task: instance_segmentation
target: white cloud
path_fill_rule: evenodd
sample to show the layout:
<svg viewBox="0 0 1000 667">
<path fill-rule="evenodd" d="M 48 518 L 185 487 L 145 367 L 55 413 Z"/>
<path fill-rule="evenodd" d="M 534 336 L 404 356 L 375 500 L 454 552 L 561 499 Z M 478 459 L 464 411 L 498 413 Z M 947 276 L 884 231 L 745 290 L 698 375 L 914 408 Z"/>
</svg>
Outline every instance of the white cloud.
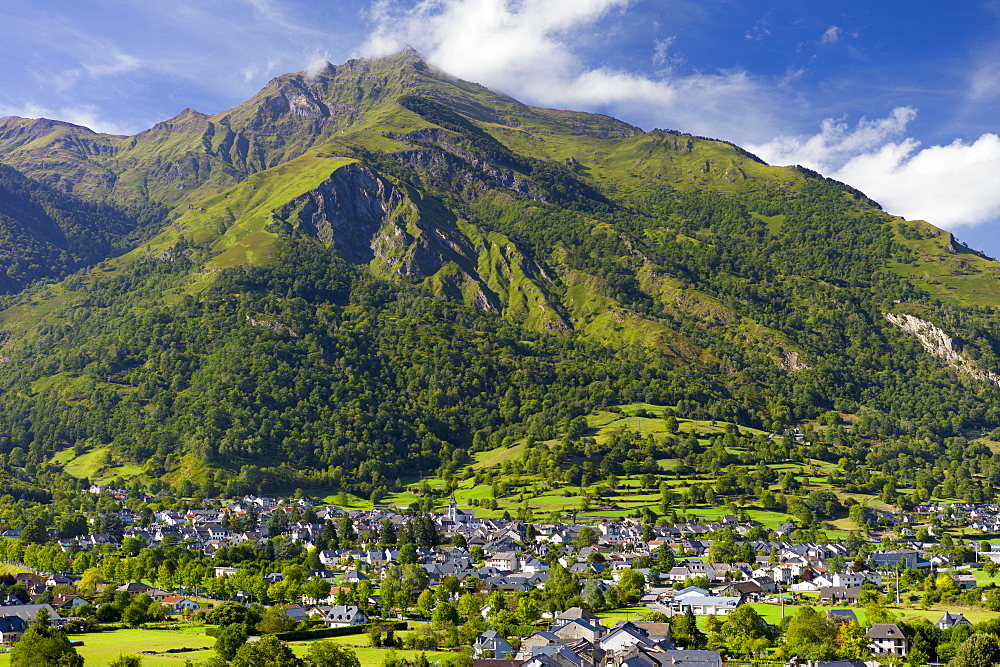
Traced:
<svg viewBox="0 0 1000 667">
<path fill-rule="evenodd" d="M 853 129 L 846 122 L 827 119 L 821 123 L 821 132 L 809 137 L 793 136 L 779 136 L 762 145 L 748 145 L 747 148 L 769 162 L 777 164 L 798 164 L 826 172 L 837 169 L 854 156 L 878 149 L 891 139 L 900 137 L 908 125 L 916 116 L 916 111 L 910 107 L 897 107 L 886 118 L 873 120 L 861 119 Z"/>
<path fill-rule="evenodd" d="M 761 41 L 766 38 L 771 36 L 770 25 L 770 12 L 755 23 L 745 34 L 745 39 L 753 41 Z"/>
<path fill-rule="evenodd" d="M 670 40 L 658 41 L 653 59 L 669 64 L 665 70 L 652 76 L 604 67 L 587 67 L 575 51 L 576 44 L 592 38 L 592 25 L 614 12 L 626 10 L 635 0 L 423 0 L 409 7 L 400 0 L 379 0 L 370 12 L 376 29 L 361 50 L 364 55 L 375 56 L 392 53 L 410 44 L 432 63 L 457 76 L 483 84 L 535 104 L 606 111 L 641 125 L 667 127 L 740 141 L 762 136 L 774 136 L 778 126 L 776 109 L 781 103 L 772 86 L 742 70 L 674 76 L 670 63 L 684 62 L 682 57 L 669 55 Z"/>
<path fill-rule="evenodd" d="M 820 40 L 822 44 L 832 44 L 838 42 L 840 39 L 842 32 L 841 28 L 835 25 L 832 25 L 824 32 Z"/>
<path fill-rule="evenodd" d="M 673 37 L 655 41 L 654 48 L 653 63 L 658 66 L 661 66 L 667 63 L 668 59 L 669 51 L 676 38 Z"/>
<path fill-rule="evenodd" d="M 916 116 L 916 110 L 900 106 L 885 118 L 873 120 L 862 119 L 853 128 L 843 121 L 824 120 L 819 133 L 808 137 L 781 136 L 763 145 L 747 145 L 748 149 L 772 164 L 800 164 L 852 185 L 882 204 L 888 212 L 910 219 L 923 219 L 946 228 L 984 223 L 1000 217 L 1000 190 L 996 186 L 996 174 L 1000 172 L 1000 137 L 993 133 L 984 134 L 970 144 L 959 139 L 948 145 L 922 148 L 916 139 L 905 136 L 907 126 Z"/>
<path fill-rule="evenodd" d="M 102 117 L 97 107 L 90 105 L 74 105 L 57 108 L 51 108 L 32 103 L 28 103 L 20 106 L 0 105 L 0 117 L 11 116 L 16 116 L 24 118 L 43 118 L 59 120 L 86 127 L 100 133 L 118 134 L 125 135 L 131 134 L 131 129 Z"/>
<path fill-rule="evenodd" d="M 988 132 L 970 144 L 958 139 L 946 146 L 933 146 L 918 150 L 918 142 L 908 139 L 898 143 L 888 143 L 875 152 L 856 156 L 835 173 L 835 178 L 851 183 L 882 203 L 889 211 L 910 219 L 921 218 L 944 227 L 972 225 L 994 220 L 1000 215 L 1000 190 L 996 186 L 996 174 L 1000 172 L 1000 137 Z"/>
</svg>

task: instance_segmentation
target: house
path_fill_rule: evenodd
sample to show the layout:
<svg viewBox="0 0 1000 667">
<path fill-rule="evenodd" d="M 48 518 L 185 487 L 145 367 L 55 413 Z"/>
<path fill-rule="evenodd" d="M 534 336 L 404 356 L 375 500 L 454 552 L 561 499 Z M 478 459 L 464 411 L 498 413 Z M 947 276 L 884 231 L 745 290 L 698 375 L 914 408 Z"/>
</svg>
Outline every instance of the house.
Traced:
<svg viewBox="0 0 1000 667">
<path fill-rule="evenodd" d="M 0 617 L 0 643 L 9 645 L 19 640 L 29 626 L 27 621 L 17 616 L 11 616 L 5 615 Z"/>
<path fill-rule="evenodd" d="M 608 655 L 619 655 L 626 652 L 630 649 L 638 646 L 653 649 L 676 649 L 668 640 L 657 640 L 651 637 L 648 630 L 634 623 L 627 621 L 618 625 L 600 640 L 599 645 Z"/>
<path fill-rule="evenodd" d="M 356 606 L 350 605 L 333 605 L 328 612 L 324 620 L 327 627 L 342 627 L 367 624 L 368 620 L 367 616 Z"/>
<path fill-rule="evenodd" d="M 890 654 L 905 657 L 908 651 L 908 639 L 899 627 L 893 623 L 876 623 L 866 632 L 865 637 L 868 641 L 868 646 L 874 654 L 879 655 Z"/>
<path fill-rule="evenodd" d="M 725 587 L 721 590 L 721 594 L 725 596 L 736 597 L 747 599 L 755 600 L 759 598 L 762 592 L 761 586 L 753 581 L 741 581 L 734 582 Z"/>
<path fill-rule="evenodd" d="M 961 590 L 970 590 L 977 587 L 976 576 L 970 573 L 953 574 L 953 578 L 957 587 Z"/>
<path fill-rule="evenodd" d="M 778 587 L 774 579 L 771 576 L 763 575 L 754 577 L 750 580 L 758 585 L 763 593 L 778 593 Z"/>
<path fill-rule="evenodd" d="M 29 623 L 34 621 L 38 610 L 45 607 L 49 614 L 49 624 L 56 627 L 62 627 L 69 619 L 62 617 L 50 604 L 28 604 L 26 605 L 12 605 L 3 607 L 3 613 L 8 616 L 15 616 L 20 618 Z"/>
<path fill-rule="evenodd" d="M 162 603 L 165 599 L 171 596 L 170 592 L 160 589 L 155 588 L 151 588 L 144 592 L 151 597 L 153 601 Z"/>
<path fill-rule="evenodd" d="M 341 583 L 359 583 L 370 579 L 364 574 L 357 570 L 346 570 L 340 580 Z"/>
<path fill-rule="evenodd" d="M 882 576 L 878 573 L 865 571 L 863 572 L 839 573 L 833 574 L 831 578 L 831 585 L 839 587 L 849 587 L 862 586 L 867 580 L 878 586 L 882 585 Z"/>
<path fill-rule="evenodd" d="M 504 551 L 495 554 L 486 560 L 486 565 L 507 572 L 511 572 L 519 570 L 519 559 L 516 553 L 512 551 Z"/>
<path fill-rule="evenodd" d="M 552 631 L 542 630 L 534 633 L 522 641 L 520 651 L 530 655 L 532 647 L 539 646 L 546 646 L 559 643 L 562 639 Z"/>
<path fill-rule="evenodd" d="M 679 601 L 680 612 L 686 612 L 689 608 L 694 615 L 727 615 L 734 610 L 744 602 L 743 598 L 739 597 L 705 596 L 697 596 L 691 595 L 686 597 Z"/>
<path fill-rule="evenodd" d="M 636 647 L 633 651 L 620 656 L 621 660 L 620 667 L 724 667 L 720 651 L 700 650 L 668 650 L 660 652 L 653 652 Z"/>
<path fill-rule="evenodd" d="M 506 659 L 508 655 L 514 653 L 513 648 L 504 637 L 494 630 L 487 630 L 475 639 L 472 645 L 474 658 L 501 659 Z"/>
<path fill-rule="evenodd" d="M 115 590 L 119 592 L 126 592 L 132 595 L 135 595 L 141 593 L 147 593 L 153 589 L 152 587 L 140 582 L 129 582 L 118 587 Z"/>
<path fill-rule="evenodd" d="M 852 587 L 838 587 L 830 586 L 819 589 L 821 600 L 835 604 L 838 602 L 843 602 L 856 603 L 862 590 L 860 586 Z"/>
<path fill-rule="evenodd" d="M 695 586 L 689 586 L 674 593 L 673 597 L 676 600 L 682 599 L 689 596 L 706 596 L 711 595 L 707 589 Z"/>
<path fill-rule="evenodd" d="M 52 606 L 63 611 L 67 611 L 71 614 L 80 607 L 89 604 L 87 600 L 77 595 L 68 594 L 68 595 L 61 594 L 54 596 Z"/>
<path fill-rule="evenodd" d="M 577 620 L 582 620 L 591 625 L 603 627 L 599 618 L 593 613 L 579 607 L 573 607 L 558 615 L 554 620 L 553 625 L 553 631 L 570 622 Z"/>
<path fill-rule="evenodd" d="M 845 609 L 834 609 L 827 612 L 828 618 L 842 622 L 851 622 L 858 623 L 858 619 L 856 614 L 853 610 Z"/>
<path fill-rule="evenodd" d="M 285 616 L 286 616 L 297 622 L 308 620 L 309 616 L 305 609 L 302 608 L 301 605 L 295 604 L 290 604 L 285 607 L 284 612 Z"/>
<path fill-rule="evenodd" d="M 161 603 L 176 613 L 190 613 L 199 609 L 199 604 L 185 597 L 176 595 L 172 595 L 164 599 Z"/>
<path fill-rule="evenodd" d="M 962 613 L 953 614 L 949 612 L 945 612 L 938 620 L 936 624 L 939 629 L 944 630 L 961 625 L 971 625 L 970 621 L 964 617 Z"/>
<path fill-rule="evenodd" d="M 569 640 L 584 639 L 590 641 L 596 641 L 605 634 L 605 629 L 599 622 L 593 623 L 578 618 L 561 625 L 557 627 L 553 626 L 552 632 L 562 640 Z"/>
<path fill-rule="evenodd" d="M 919 556 L 917 550 L 898 550 L 871 554 L 870 559 L 875 565 L 876 569 L 884 570 L 897 569 L 915 569 L 923 571 L 929 571 L 931 567 L 931 562 Z"/>
</svg>

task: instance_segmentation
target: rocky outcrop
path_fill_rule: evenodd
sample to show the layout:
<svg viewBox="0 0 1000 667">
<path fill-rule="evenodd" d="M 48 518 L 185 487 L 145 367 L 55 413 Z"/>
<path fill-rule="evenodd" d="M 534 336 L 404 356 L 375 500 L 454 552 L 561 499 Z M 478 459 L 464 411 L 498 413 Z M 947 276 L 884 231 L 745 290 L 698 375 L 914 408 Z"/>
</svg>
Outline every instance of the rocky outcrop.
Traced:
<svg viewBox="0 0 1000 667">
<path fill-rule="evenodd" d="M 390 213 L 401 201 L 401 197 L 389 182 L 359 164 L 351 164 L 339 169 L 321 186 L 288 203 L 279 213 L 279 217 L 286 219 L 293 218 L 307 232 L 315 235 L 327 245 L 335 248 L 344 258 L 353 263 L 370 263 L 375 256 L 375 237 L 390 217 Z"/>
<path fill-rule="evenodd" d="M 268 329 L 281 336 L 289 338 L 297 339 L 301 336 L 290 327 L 280 322 L 268 320 L 259 320 L 248 315 L 245 320 L 252 326 Z"/>
<path fill-rule="evenodd" d="M 979 368 L 974 361 L 967 357 L 953 338 L 932 323 L 908 314 L 901 314 L 883 313 L 884 317 L 890 322 L 904 331 L 916 336 L 922 347 L 931 354 L 943 360 L 947 364 L 960 372 L 976 379 L 1000 385 L 1000 376 L 991 371 Z"/>
</svg>

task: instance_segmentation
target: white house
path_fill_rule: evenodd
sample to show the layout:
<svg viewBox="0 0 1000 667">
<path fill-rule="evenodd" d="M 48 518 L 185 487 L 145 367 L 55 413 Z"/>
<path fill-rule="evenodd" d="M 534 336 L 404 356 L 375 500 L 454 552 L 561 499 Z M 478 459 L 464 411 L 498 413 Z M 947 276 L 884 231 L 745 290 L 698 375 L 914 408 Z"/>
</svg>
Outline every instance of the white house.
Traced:
<svg viewBox="0 0 1000 667">
<path fill-rule="evenodd" d="M 367 624 L 368 620 L 367 616 L 356 606 L 340 605 L 334 605 L 327 613 L 325 619 L 325 624 L 329 627 L 342 627 Z"/>
<path fill-rule="evenodd" d="M 864 571 L 866 572 L 839 573 L 833 574 L 831 578 L 831 584 L 827 585 L 848 587 L 861 586 L 868 580 L 879 587 L 882 582 L 882 577 L 878 573 Z"/>
<path fill-rule="evenodd" d="M 908 642 L 907 638 L 900 628 L 895 623 L 876 623 L 866 632 L 865 637 L 869 641 L 868 645 L 874 654 L 890 654 L 905 657 L 908 650 Z"/>
<path fill-rule="evenodd" d="M 696 596 L 692 595 L 681 599 L 678 604 L 682 612 L 686 612 L 689 607 L 694 615 L 719 615 L 723 616 L 728 614 L 742 604 L 744 598 L 738 597 L 704 596 Z"/>
<path fill-rule="evenodd" d="M 174 595 L 166 598 L 161 602 L 176 613 L 189 613 L 199 609 L 199 603 L 182 596 Z"/>
</svg>

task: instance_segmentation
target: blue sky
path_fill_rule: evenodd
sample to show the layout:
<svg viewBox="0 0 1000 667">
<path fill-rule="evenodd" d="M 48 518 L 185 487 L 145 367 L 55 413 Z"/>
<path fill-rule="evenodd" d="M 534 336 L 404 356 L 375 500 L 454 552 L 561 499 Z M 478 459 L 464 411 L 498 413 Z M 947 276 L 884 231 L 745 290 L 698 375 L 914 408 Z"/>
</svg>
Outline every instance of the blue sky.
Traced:
<svg viewBox="0 0 1000 667">
<path fill-rule="evenodd" d="M 73 121 L 105 132 L 134 133 L 191 107 L 211 114 L 241 103 L 276 75 L 331 61 L 390 53 L 409 43 L 446 70 L 536 104 L 609 113 L 647 129 L 668 128 L 734 141 L 774 164 L 804 164 L 861 189 L 896 214 L 932 221 L 995 256 L 1000 256 L 1000 122 L 995 111 L 1000 93 L 1000 1 L 847 1 L 835 2 L 720 0 L 190 0 L 151 3 L 135 0 L 5 0 L 0 7 L 0 115 L 44 116 Z"/>
</svg>

